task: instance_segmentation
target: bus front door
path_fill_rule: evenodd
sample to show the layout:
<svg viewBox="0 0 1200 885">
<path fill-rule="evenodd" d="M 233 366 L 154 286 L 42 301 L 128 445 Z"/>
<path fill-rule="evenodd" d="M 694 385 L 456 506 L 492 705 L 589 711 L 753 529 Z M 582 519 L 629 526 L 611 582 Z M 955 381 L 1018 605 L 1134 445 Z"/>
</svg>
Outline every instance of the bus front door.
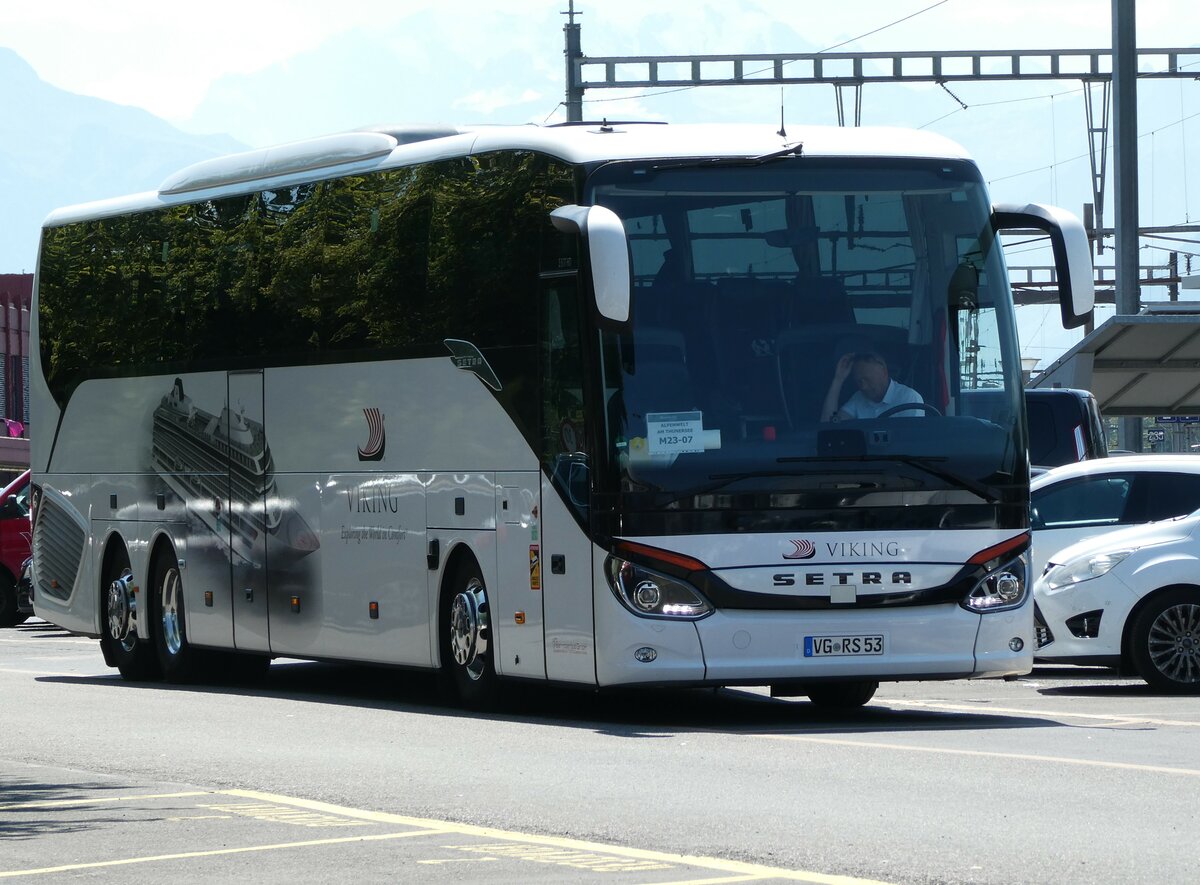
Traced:
<svg viewBox="0 0 1200 885">
<path fill-rule="evenodd" d="M 264 384 L 262 371 L 229 372 L 228 379 L 228 405 L 221 419 L 227 442 L 229 490 L 226 520 L 228 526 L 234 618 L 234 645 L 238 650 L 270 651 L 267 544 L 269 521 L 268 502 L 275 484 L 274 468 L 264 426 Z"/>
</svg>

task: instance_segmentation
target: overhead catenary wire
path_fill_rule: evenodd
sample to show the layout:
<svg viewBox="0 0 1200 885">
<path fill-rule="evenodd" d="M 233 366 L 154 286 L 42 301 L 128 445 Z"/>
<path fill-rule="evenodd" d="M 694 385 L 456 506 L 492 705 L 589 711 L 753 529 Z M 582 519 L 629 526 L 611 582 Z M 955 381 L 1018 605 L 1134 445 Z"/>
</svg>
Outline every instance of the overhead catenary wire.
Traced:
<svg viewBox="0 0 1200 885">
<path fill-rule="evenodd" d="M 741 81 L 731 78 L 727 80 L 718 80 L 703 84 L 693 84 L 667 89 L 614 97 L 581 100 L 587 104 L 595 104 L 651 98 L 687 91 L 703 86 L 735 84 Z M 824 54 L 859 40 L 872 36 L 930 11 L 951 1 L 949 0 L 938 0 L 929 5 L 900 18 L 866 32 L 819 50 L 815 54 Z M 767 67 L 749 72 L 745 76 L 751 77 L 772 70 L 774 67 Z M 545 118 L 547 119 L 566 103 L 560 101 Z M 781 62 L 783 66 L 792 64 L 795 60 Z"/>
</svg>

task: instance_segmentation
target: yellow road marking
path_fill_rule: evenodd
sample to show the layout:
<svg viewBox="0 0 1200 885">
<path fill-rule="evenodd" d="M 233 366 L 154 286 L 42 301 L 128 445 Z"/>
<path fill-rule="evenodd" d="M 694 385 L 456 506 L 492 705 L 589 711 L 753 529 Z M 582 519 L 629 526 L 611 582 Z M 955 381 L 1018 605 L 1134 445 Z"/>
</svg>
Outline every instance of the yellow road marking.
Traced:
<svg viewBox="0 0 1200 885">
<path fill-rule="evenodd" d="M 1160 773 L 1200 777 L 1200 770 L 1183 768 L 1055 756 L 919 746 L 869 741 L 821 738 L 799 735 L 771 734 L 754 735 L 760 738 L 805 742 L 827 745 L 872 749 L 886 749 L 911 752 L 967 756 L 1025 761 L 1047 762 L 1150 773 Z"/>
<path fill-rule="evenodd" d="M 684 855 L 592 842 L 564 837 L 543 836 L 472 825 L 349 808 L 315 801 L 244 790 L 227 790 L 220 793 L 267 802 L 292 805 L 326 813 L 386 823 L 434 829 L 438 828 L 443 832 L 509 842 L 548 846 L 575 851 L 595 852 L 623 857 L 715 870 L 757 878 L 774 878 L 827 885 L 884 885 L 875 880 L 774 867 L 710 857 Z"/>
<path fill-rule="evenodd" d="M 14 877 L 123 866 L 135 864 L 208 857 L 294 848 L 387 840 L 421 836 L 443 834 L 441 830 L 425 830 L 327 839 L 191 852 L 85 863 L 81 863 L 35 869 L 7 871 L 0 871 L 0 878 L 10 878 Z"/>
<path fill-rule="evenodd" d="M 772 875 L 727 875 L 718 879 L 691 879 L 672 881 L 656 881 L 655 885 L 723 885 L 729 881 L 761 881 L 764 879 L 773 879 Z"/>
<path fill-rule="evenodd" d="M 998 713 L 1039 717 L 1059 717 L 1113 722 L 1121 725 L 1130 724 L 1141 724 L 1167 726 L 1183 726 L 1200 727 L 1200 721 L 1192 720 L 1172 720 L 1117 714 L 1097 714 L 1057 711 L 1047 711 L 979 705 L 944 703 L 932 701 L 887 700 L 882 703 L 888 706 L 908 707 L 922 709 L 935 709 L 959 712 L 988 713 Z"/>
<path fill-rule="evenodd" d="M 716 879 L 686 880 L 694 885 L 704 882 L 728 882 L 773 879 L 829 885 L 887 885 L 877 880 L 774 867 L 711 857 L 675 854 L 562 837 L 536 835 L 465 824 L 339 806 L 327 803 L 254 791 L 234 789 L 166 794 L 0 805 L 0 811 L 26 808 L 101 805 L 106 803 L 199 796 L 230 796 L 274 806 L 288 806 L 339 817 L 415 828 L 401 833 L 354 836 L 92 862 L 24 870 L 0 871 L 0 879 L 80 870 L 117 867 L 126 865 L 316 846 L 322 846 L 435 835 L 465 835 L 509 844 L 488 846 L 487 854 L 510 854 L 519 859 L 534 859 L 535 855 L 544 862 L 579 861 L 579 865 L 593 869 L 608 864 L 623 870 L 647 870 L 682 866 L 718 871 L 729 875 Z M 613 857 L 642 862 L 628 867 L 612 861 Z M 536 851 L 522 846 L 539 846 L 550 851 Z"/>
<path fill-rule="evenodd" d="M 417 864 L 431 865 L 435 865 L 465 863 L 473 863 L 494 862 L 499 860 L 499 858 L 491 857 L 483 857 L 479 858 L 461 858 L 439 859 L 423 859 L 417 860 Z"/>
</svg>

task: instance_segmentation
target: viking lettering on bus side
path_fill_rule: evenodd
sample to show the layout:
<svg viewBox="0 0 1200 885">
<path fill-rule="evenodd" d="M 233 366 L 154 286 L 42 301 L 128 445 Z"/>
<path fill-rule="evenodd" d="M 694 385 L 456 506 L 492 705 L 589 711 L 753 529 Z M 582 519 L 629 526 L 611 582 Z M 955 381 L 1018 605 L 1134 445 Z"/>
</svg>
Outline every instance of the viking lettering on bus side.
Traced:
<svg viewBox="0 0 1200 885">
<path fill-rule="evenodd" d="M 366 487 L 350 487 L 345 490 L 349 512 L 368 513 L 399 512 L 400 506 L 400 498 L 395 492 L 393 486 L 385 484 Z"/>
</svg>

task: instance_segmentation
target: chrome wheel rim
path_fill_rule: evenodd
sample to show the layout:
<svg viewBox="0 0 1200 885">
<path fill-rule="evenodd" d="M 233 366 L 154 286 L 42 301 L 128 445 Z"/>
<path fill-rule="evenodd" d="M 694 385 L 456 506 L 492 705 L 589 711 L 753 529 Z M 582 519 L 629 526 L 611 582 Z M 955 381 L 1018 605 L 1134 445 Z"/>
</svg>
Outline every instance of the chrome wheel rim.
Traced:
<svg viewBox="0 0 1200 885">
<path fill-rule="evenodd" d="M 451 604 L 450 617 L 450 649 L 455 661 L 472 680 L 479 680 L 484 674 L 489 637 L 489 620 L 488 605 L 485 588 L 479 579 L 472 577 L 462 591 L 457 594 Z"/>
<path fill-rule="evenodd" d="M 161 604 L 163 636 L 166 649 L 172 655 L 177 655 L 183 646 L 181 615 L 181 582 L 178 569 L 173 567 L 164 576 L 161 592 Z"/>
<path fill-rule="evenodd" d="M 107 614 L 107 627 L 110 637 L 119 643 L 124 650 L 130 651 L 136 644 L 136 628 L 133 623 L 136 603 L 132 588 L 132 572 L 126 568 L 119 578 L 110 583 L 106 596 Z"/>
<path fill-rule="evenodd" d="M 1147 645 L 1151 662 L 1161 674 L 1175 683 L 1186 684 L 1200 683 L 1200 604 L 1181 604 L 1169 607 L 1159 614 L 1150 626 Z"/>
</svg>

